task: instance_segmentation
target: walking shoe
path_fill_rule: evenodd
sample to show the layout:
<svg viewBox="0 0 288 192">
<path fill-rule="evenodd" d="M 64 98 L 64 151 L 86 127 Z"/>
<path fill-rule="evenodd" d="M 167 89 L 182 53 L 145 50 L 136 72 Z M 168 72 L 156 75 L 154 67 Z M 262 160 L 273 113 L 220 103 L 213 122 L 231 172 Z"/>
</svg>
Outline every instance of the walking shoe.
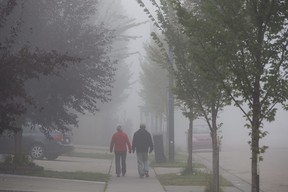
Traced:
<svg viewBox="0 0 288 192">
<path fill-rule="evenodd" d="M 117 177 L 120 177 L 120 174 L 117 174 Z"/>
<path fill-rule="evenodd" d="M 144 176 L 144 174 L 142 174 L 141 173 L 140 178 L 143 178 Z"/>
<path fill-rule="evenodd" d="M 149 177 L 149 174 L 147 173 L 145 173 L 145 177 Z"/>
</svg>

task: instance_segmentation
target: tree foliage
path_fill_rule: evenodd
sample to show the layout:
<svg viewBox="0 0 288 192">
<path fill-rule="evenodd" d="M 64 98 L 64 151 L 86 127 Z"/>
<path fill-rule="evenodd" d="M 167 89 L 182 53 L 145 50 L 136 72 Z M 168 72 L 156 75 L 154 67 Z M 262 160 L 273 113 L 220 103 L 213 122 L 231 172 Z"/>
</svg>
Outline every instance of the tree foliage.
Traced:
<svg viewBox="0 0 288 192">
<path fill-rule="evenodd" d="M 1 119 L 1 123 L 6 123 L 0 129 L 8 128 L 9 123 L 16 126 L 15 121 L 17 116 L 21 115 L 21 122 L 30 121 L 54 128 L 66 128 L 70 125 L 77 125 L 77 117 L 74 111 L 85 113 L 86 111 L 95 112 L 99 101 L 104 102 L 109 100 L 110 91 L 114 73 L 114 62 L 110 60 L 107 53 L 110 49 L 109 45 L 114 34 L 102 26 L 95 26 L 91 20 L 91 16 L 95 14 L 97 1 L 92 0 L 83 2 L 75 1 L 16 1 L 8 0 L 6 1 L 1 1 L 1 12 L 4 17 L 1 21 L 1 41 L 1 56 L 5 62 L 1 62 L 1 78 L 6 78 L 0 81 L 4 84 L 1 93 L 8 93 L 0 99 L 3 106 L 3 113 L 9 111 L 14 115 L 5 115 L 11 118 Z M 10 93 L 3 89 L 8 89 Z M 13 105 L 16 110 L 12 110 Z"/>
<path fill-rule="evenodd" d="M 230 104 L 220 83 L 216 81 L 206 73 L 201 66 L 203 63 L 193 57 L 194 53 L 191 49 L 198 49 L 197 45 L 192 44 L 189 36 L 183 32 L 185 28 L 179 22 L 179 15 L 176 14 L 177 6 L 178 4 L 172 1 L 160 1 L 159 6 L 155 1 L 151 1 L 156 8 L 157 19 L 153 20 L 160 31 L 164 34 L 165 42 L 161 42 L 154 32 L 152 36 L 156 43 L 161 47 L 163 52 L 166 51 L 166 56 L 170 62 L 165 66 L 173 76 L 175 84 L 173 88 L 173 92 L 181 106 L 185 109 L 184 114 L 188 117 L 190 122 L 189 129 L 189 140 L 188 147 L 189 157 L 187 163 L 189 169 L 193 173 L 192 164 L 192 136 L 193 120 L 200 117 L 203 117 L 207 123 L 210 129 L 212 141 L 213 155 L 213 185 L 214 191 L 219 191 L 219 150 L 218 131 L 220 126 L 217 123 L 218 113 L 225 105 Z M 206 58 L 207 53 L 201 50 L 197 53 Z M 205 62 L 214 63 L 214 60 L 207 59 Z M 151 13 L 146 9 L 144 9 L 147 14 L 153 17 Z M 145 5 L 141 0 L 139 4 L 145 7 Z M 167 43 L 168 48 L 164 48 Z"/>
<path fill-rule="evenodd" d="M 128 99 L 131 86 L 134 82 L 131 82 L 131 78 L 132 74 L 131 69 L 133 66 L 138 64 L 129 61 L 130 56 L 137 54 L 134 50 L 129 49 L 129 43 L 138 38 L 137 34 L 130 35 L 129 30 L 134 28 L 146 22 L 138 22 L 133 18 L 129 18 L 125 13 L 125 11 L 122 6 L 122 2 L 118 0 L 100 0 L 97 6 L 98 7 L 96 15 L 93 18 L 97 25 L 101 25 L 113 32 L 113 36 L 111 50 L 109 53 L 110 60 L 117 60 L 117 65 L 115 71 L 114 82 L 112 83 L 111 96 L 111 100 L 104 103 L 100 103 L 99 110 L 96 114 L 79 115 L 79 126 L 82 129 L 74 129 L 74 141 L 83 144 L 106 145 L 114 131 L 117 124 L 121 123 L 128 134 L 133 128 L 130 119 L 126 115 L 127 108 L 122 104 Z M 94 122 L 96 123 L 89 123 Z"/>
<path fill-rule="evenodd" d="M 45 126 L 63 128 L 71 126 L 77 126 L 77 115 L 74 111 L 79 113 L 94 112 L 98 110 L 98 102 L 108 102 L 115 69 L 108 55 L 110 49 L 109 45 L 113 34 L 102 26 L 97 26 L 90 20 L 96 13 L 96 0 L 83 2 L 75 1 L 64 1 L 59 4 L 52 1 L 30 5 L 27 2 L 27 12 L 30 13 L 27 17 L 27 21 L 36 28 L 34 32 L 39 35 L 38 39 L 33 38 L 34 44 L 42 44 L 44 48 L 56 47 L 62 52 L 68 52 L 73 56 L 81 58 L 81 62 L 76 65 L 70 65 L 66 70 L 55 76 L 43 77 L 35 81 L 29 82 L 26 85 L 28 91 L 33 95 L 41 110 L 41 113 L 35 113 L 35 108 L 30 108 L 32 112 L 26 115 L 32 115 L 32 117 L 28 117 Z M 47 32 L 41 34 L 43 27 L 38 31 L 40 24 L 47 22 L 43 30 Z M 46 20 L 52 15 L 58 18 L 53 22 Z M 30 15 L 35 15 L 39 15 L 36 21 L 31 18 Z M 43 12 L 39 13 L 36 11 L 40 8 Z M 49 38 L 49 43 L 46 42 Z"/>
<path fill-rule="evenodd" d="M 147 56 L 141 65 L 142 71 L 143 71 L 140 75 L 140 81 L 142 85 L 142 89 L 141 89 L 139 94 L 145 103 L 146 108 L 148 108 L 152 113 L 152 111 L 161 116 L 165 116 L 167 103 L 165 98 L 167 97 L 168 91 L 168 73 L 163 66 L 167 65 L 165 57 L 163 59 L 163 55 L 160 50 L 158 46 L 152 42 L 145 45 L 145 49 Z"/>
<path fill-rule="evenodd" d="M 259 140 L 268 133 L 262 130 L 264 121 L 273 121 L 277 110 L 276 104 L 282 104 L 285 109 L 287 106 L 287 68 L 288 22 L 287 18 L 288 14 L 288 6 L 287 1 L 262 1 L 252 0 L 246 1 L 204 0 L 204 1 L 193 1 L 192 9 L 187 10 L 179 0 L 177 4 L 181 7 L 179 12 L 180 20 L 184 27 L 184 31 L 190 38 L 190 43 L 198 46 L 198 49 L 190 56 L 202 63 L 202 68 L 204 72 L 210 76 L 214 77 L 215 81 L 220 82 L 235 103 L 242 111 L 247 120 L 246 126 L 251 130 L 250 134 L 251 138 L 250 144 L 252 152 L 252 192 L 259 192 L 259 184 L 258 161 L 262 159 L 260 153 L 264 152 L 267 146 L 259 147 Z M 206 52 L 205 58 L 198 52 Z M 207 60 L 214 60 L 214 63 L 207 62 Z"/>
<path fill-rule="evenodd" d="M 68 62 L 73 63 L 78 61 L 80 59 L 69 56 L 66 54 L 60 54 L 54 50 L 45 51 L 37 48 L 31 48 L 28 42 L 23 43 L 21 47 L 16 40 L 21 32 L 21 26 L 23 26 L 23 20 L 13 14 L 16 12 L 19 14 L 19 10 L 17 9 L 23 5 L 23 1 L 18 1 L 8 0 L 0 2 L 0 11 L 1 15 L 0 22 L 0 30 L 1 34 L 0 41 L 0 54 L 1 58 L 0 71 L 1 84 L 0 105 L 0 133 L 5 129 L 17 130 L 16 120 L 20 115 L 24 113 L 26 109 L 24 103 L 30 104 L 32 103 L 32 99 L 26 92 L 24 88 L 24 82 L 29 79 L 34 78 L 38 78 L 40 73 L 46 75 L 56 73 L 61 68 L 65 67 Z"/>
</svg>

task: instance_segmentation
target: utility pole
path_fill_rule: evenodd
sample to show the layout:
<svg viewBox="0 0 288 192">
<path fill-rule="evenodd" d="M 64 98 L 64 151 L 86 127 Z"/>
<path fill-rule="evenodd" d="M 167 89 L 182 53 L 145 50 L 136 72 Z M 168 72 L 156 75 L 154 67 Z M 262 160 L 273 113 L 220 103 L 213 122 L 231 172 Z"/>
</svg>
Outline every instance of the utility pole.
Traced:
<svg viewBox="0 0 288 192">
<path fill-rule="evenodd" d="M 174 161 L 175 152 L 174 129 L 174 96 L 172 92 L 172 90 L 174 83 L 173 76 L 171 71 L 169 71 L 169 81 L 168 100 L 168 113 L 167 118 L 168 116 L 167 123 L 168 138 L 169 156 L 169 161 L 172 162 Z M 172 59 L 171 57 L 172 53 L 170 48 L 169 47 L 168 60 L 169 64 L 172 69 L 173 66 Z"/>
<path fill-rule="evenodd" d="M 173 81 L 172 77 L 169 77 L 169 85 L 168 102 L 168 124 L 167 122 L 168 128 L 169 146 L 169 161 L 172 162 L 174 161 L 175 151 L 174 133 L 174 97 L 172 93 L 172 89 Z"/>
</svg>

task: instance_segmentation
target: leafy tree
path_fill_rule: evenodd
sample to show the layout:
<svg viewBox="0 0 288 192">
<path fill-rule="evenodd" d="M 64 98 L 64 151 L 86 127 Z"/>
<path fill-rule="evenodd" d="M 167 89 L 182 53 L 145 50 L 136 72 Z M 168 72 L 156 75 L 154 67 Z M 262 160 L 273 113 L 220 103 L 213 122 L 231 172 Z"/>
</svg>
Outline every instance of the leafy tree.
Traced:
<svg viewBox="0 0 288 192">
<path fill-rule="evenodd" d="M 32 104 L 32 98 L 26 92 L 24 88 L 24 82 L 28 80 L 28 79 L 37 78 L 42 74 L 47 75 L 56 73 L 67 66 L 67 63 L 74 63 L 79 61 L 79 58 L 69 56 L 65 53 L 60 53 L 55 50 L 43 50 L 36 47 L 33 47 L 27 42 L 17 41 L 17 40 L 22 32 L 21 28 L 24 24 L 22 17 L 21 7 L 23 6 L 24 1 L 5 0 L 0 2 L 0 12 L 1 16 L 0 21 L 0 29 L 1 33 L 0 42 L 0 54 L 1 58 L 0 71 L 1 92 L 0 97 L 0 112 L 1 116 L 0 121 L 0 132 L 6 129 L 10 129 L 16 131 L 20 130 L 16 122 L 17 119 L 26 111 L 25 104 Z"/>
<path fill-rule="evenodd" d="M 192 61 L 193 64 L 178 64 L 177 66 L 181 66 L 175 73 L 175 79 L 176 83 L 175 88 L 175 94 L 177 98 L 189 111 L 184 114 L 189 118 L 190 122 L 188 133 L 189 133 L 188 139 L 192 142 L 193 135 L 192 120 L 194 119 L 203 117 L 207 124 L 209 128 L 212 141 L 212 184 L 212 191 L 219 191 L 219 157 L 220 137 L 218 134 L 221 124 L 217 124 L 218 115 L 225 105 L 229 105 L 229 101 L 226 96 L 224 91 L 219 84 L 203 74 L 200 73 L 202 72 L 197 69 L 198 62 L 197 64 Z M 190 151 L 188 161 L 188 169 L 193 173 L 192 162 L 192 153 Z M 193 147 L 192 145 L 188 145 L 188 149 L 192 151 Z"/>
<path fill-rule="evenodd" d="M 11 129 L 17 131 L 16 142 L 16 154 L 20 152 L 21 136 L 21 125 L 26 122 L 38 123 L 51 128 L 67 129 L 69 125 L 77 125 L 77 115 L 75 112 L 85 113 L 86 111 L 95 112 L 99 101 L 106 102 L 109 100 L 110 91 L 115 69 L 113 65 L 116 62 L 111 61 L 107 54 L 113 34 L 102 26 L 91 25 L 90 17 L 96 10 L 96 1 L 92 0 L 83 2 L 75 1 L 8 1 L 1 1 L 1 35 L 1 57 L 3 62 L 1 64 L 1 81 L 2 85 L 1 106 L 1 131 L 5 129 Z"/>
<path fill-rule="evenodd" d="M 31 45 L 37 46 L 43 49 L 56 49 L 60 52 L 66 52 L 75 57 L 81 59 L 77 65 L 70 65 L 64 70 L 54 75 L 46 76 L 41 76 L 36 80 L 27 81 L 25 85 L 26 90 L 33 98 L 38 107 L 27 106 L 28 110 L 24 117 L 26 121 L 31 121 L 52 128 L 66 129 L 72 126 L 77 126 L 78 122 L 78 113 L 84 114 L 89 111 L 93 113 L 98 110 L 99 102 L 106 102 L 110 100 L 111 90 L 115 69 L 113 61 L 109 57 L 111 41 L 113 33 L 102 26 L 97 26 L 90 20 L 96 13 L 97 1 L 93 0 L 83 2 L 75 1 L 25 1 L 23 18 L 25 22 L 25 27 L 31 26 L 31 33 L 22 35 L 22 39 L 29 39 Z"/>
<path fill-rule="evenodd" d="M 143 71 L 140 75 L 140 81 L 142 85 L 142 89 L 141 89 L 139 94 L 145 102 L 145 106 L 150 112 L 155 113 L 155 119 L 160 118 L 160 129 L 162 126 L 162 122 L 163 116 L 165 119 L 166 108 L 167 104 L 166 99 L 162 99 L 167 97 L 168 91 L 168 73 L 166 69 L 165 71 L 166 60 L 158 46 L 153 42 L 145 45 L 145 49 L 147 56 L 141 65 L 142 71 Z M 158 129 L 156 126 L 156 130 Z"/>
<path fill-rule="evenodd" d="M 96 14 L 92 20 L 96 22 L 97 25 L 101 25 L 113 32 L 113 36 L 111 50 L 108 57 L 112 60 L 117 60 L 117 65 L 115 71 L 114 82 L 112 83 L 111 96 L 111 100 L 108 102 L 102 103 L 98 105 L 99 111 L 94 115 L 79 115 L 79 126 L 82 129 L 74 129 L 74 142 L 84 143 L 81 138 L 85 138 L 86 144 L 107 145 L 113 132 L 115 131 L 115 126 L 119 123 L 121 123 L 127 132 L 132 129 L 132 125 L 130 122 L 129 117 L 126 117 L 126 109 L 122 105 L 123 103 L 128 97 L 130 87 L 133 82 L 130 82 L 130 78 L 132 74 L 130 70 L 131 66 L 136 64 L 132 63 L 127 63 L 126 59 L 136 52 L 129 52 L 128 43 L 138 37 L 135 35 L 128 35 L 127 31 L 146 22 L 136 22 L 136 20 L 132 18 L 128 18 L 125 14 L 125 10 L 122 8 L 121 1 L 117 0 L 100 0 L 97 6 L 102 8 L 98 9 Z M 84 128 L 86 132 L 83 132 Z"/>
<path fill-rule="evenodd" d="M 222 110 L 225 105 L 229 104 L 229 101 L 224 93 L 220 83 L 216 81 L 205 72 L 201 66 L 202 62 L 194 58 L 194 53 L 190 49 L 197 50 L 198 47 L 194 45 L 186 34 L 183 34 L 183 28 L 178 21 L 178 15 L 176 15 L 174 9 L 177 10 L 173 1 L 161 1 L 160 6 L 155 2 L 153 1 L 155 6 L 158 8 L 157 13 L 157 18 L 160 24 L 159 27 L 163 29 L 168 45 L 172 51 L 174 56 L 175 62 L 172 67 L 168 65 L 168 67 L 173 73 L 175 82 L 174 93 L 182 106 L 189 111 L 184 113 L 189 119 L 189 147 L 188 146 L 189 157 L 187 163 L 189 172 L 193 172 L 192 165 L 192 137 L 193 127 L 192 123 L 195 118 L 204 117 L 210 130 L 212 140 L 213 156 L 213 178 L 212 183 L 214 191 L 219 191 L 219 140 L 218 131 L 221 126 L 217 124 L 218 112 Z M 205 58 L 206 53 L 202 51 L 198 51 L 197 54 Z M 160 46 L 164 47 L 155 35 L 153 36 Z M 214 60 L 207 60 L 205 62 L 214 63 Z M 147 12 L 152 16 L 147 10 Z"/>
<path fill-rule="evenodd" d="M 285 109 L 287 109 L 287 72 L 288 18 L 288 5 L 287 1 L 259 1 L 255 0 L 247 1 L 228 1 L 222 0 L 218 1 L 208 0 L 202 1 L 195 1 L 192 10 L 187 10 L 184 6 L 180 13 L 181 23 L 183 24 L 185 33 L 192 39 L 191 43 L 196 43 L 202 51 L 207 53 L 205 58 L 200 55 L 192 54 L 193 57 L 202 62 L 204 71 L 214 77 L 216 82 L 220 82 L 235 103 L 236 106 L 240 108 L 247 120 L 246 126 L 251 130 L 250 134 L 251 138 L 250 144 L 252 153 L 251 164 L 252 183 L 251 192 L 257 192 L 260 190 L 258 166 L 259 161 L 263 160 L 261 155 L 268 147 L 259 145 L 259 140 L 268 134 L 262 130 L 264 121 L 273 121 L 277 110 L 276 104 L 282 104 Z M 214 63 L 205 62 L 206 59 L 214 60 Z"/>
<path fill-rule="evenodd" d="M 109 55 L 111 59 L 117 60 L 118 64 L 115 73 L 115 80 L 112 85 L 111 99 L 108 103 L 103 103 L 100 107 L 100 112 L 95 116 L 99 123 L 99 125 L 97 124 L 98 133 L 101 129 L 103 136 L 99 136 L 98 140 L 101 141 L 100 144 L 109 144 L 110 138 L 112 134 L 115 130 L 115 126 L 120 123 L 125 129 L 126 133 L 132 132 L 132 127 L 131 120 L 126 115 L 126 110 L 123 106 L 123 104 L 128 98 L 131 85 L 135 82 L 131 82 L 132 73 L 130 70 L 132 65 L 135 65 L 135 63 L 128 63 L 126 59 L 133 55 L 137 53 L 129 51 L 132 51 L 128 49 L 129 42 L 134 40 L 139 37 L 135 35 L 127 35 L 129 30 L 145 23 L 146 22 L 136 22 L 136 18 L 129 18 L 126 14 L 124 9 L 123 9 L 121 1 L 115 0 L 102 0 L 98 2 L 101 8 L 98 12 L 96 17 L 97 23 L 103 23 L 105 27 L 114 32 L 113 33 L 115 38 L 113 39 L 111 51 Z"/>
<path fill-rule="evenodd" d="M 154 32 L 151 33 L 151 36 L 155 44 L 159 47 L 167 65 L 165 66 L 169 73 L 168 77 L 168 100 L 167 121 L 168 143 L 169 160 L 174 161 L 175 150 L 174 143 L 174 98 L 172 93 L 173 81 L 173 76 L 171 71 L 173 64 L 173 59 L 171 55 L 171 43 L 169 37 L 173 37 L 173 34 L 176 35 L 171 27 L 173 25 L 166 21 L 169 17 L 169 10 L 163 10 L 167 7 L 160 7 L 155 0 L 150 1 L 156 9 L 156 18 L 150 11 L 142 0 L 137 0 L 138 4 L 143 7 L 144 11 L 148 16 L 156 28 Z M 166 3 L 161 1 L 161 5 Z M 162 10 L 164 13 L 162 15 Z"/>
</svg>

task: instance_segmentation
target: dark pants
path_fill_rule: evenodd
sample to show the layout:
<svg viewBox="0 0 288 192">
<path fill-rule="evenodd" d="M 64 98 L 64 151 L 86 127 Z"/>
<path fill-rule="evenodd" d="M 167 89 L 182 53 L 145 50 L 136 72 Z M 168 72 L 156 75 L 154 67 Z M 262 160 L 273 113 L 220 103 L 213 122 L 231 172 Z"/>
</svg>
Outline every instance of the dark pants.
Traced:
<svg viewBox="0 0 288 192">
<path fill-rule="evenodd" d="M 120 176 L 122 172 L 123 177 L 126 173 L 126 156 L 127 152 L 115 152 L 115 157 L 116 173 L 119 177 Z"/>
</svg>

